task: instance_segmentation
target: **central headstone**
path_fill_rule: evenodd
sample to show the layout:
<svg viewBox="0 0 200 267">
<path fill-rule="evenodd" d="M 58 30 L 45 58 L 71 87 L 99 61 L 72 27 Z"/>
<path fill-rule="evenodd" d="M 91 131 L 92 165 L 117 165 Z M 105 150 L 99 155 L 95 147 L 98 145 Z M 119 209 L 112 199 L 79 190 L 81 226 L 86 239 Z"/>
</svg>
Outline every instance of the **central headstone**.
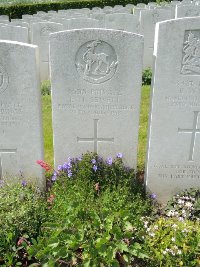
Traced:
<svg viewBox="0 0 200 267">
<path fill-rule="evenodd" d="M 79 156 L 87 151 L 96 152 L 105 157 L 110 156 L 114 156 L 119 152 L 123 153 L 128 165 L 136 167 L 138 130 L 142 65 L 143 41 L 142 36 L 126 32 L 112 30 L 96 29 L 84 29 L 51 34 L 50 41 L 50 62 L 52 89 L 53 119 L 55 165 L 62 163 L 70 156 L 74 157 Z"/>
</svg>

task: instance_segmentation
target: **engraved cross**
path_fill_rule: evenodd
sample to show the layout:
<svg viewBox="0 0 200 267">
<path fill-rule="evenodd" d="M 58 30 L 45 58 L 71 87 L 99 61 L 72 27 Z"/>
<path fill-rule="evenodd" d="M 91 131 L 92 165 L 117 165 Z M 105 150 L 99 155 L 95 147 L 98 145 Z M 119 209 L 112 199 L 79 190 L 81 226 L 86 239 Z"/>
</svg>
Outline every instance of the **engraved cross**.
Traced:
<svg viewBox="0 0 200 267">
<path fill-rule="evenodd" d="M 83 138 L 77 137 L 77 142 L 93 142 L 94 144 L 94 152 L 97 153 L 98 153 L 98 142 L 114 142 L 114 138 L 102 138 L 98 137 L 98 123 L 99 119 L 94 119 L 94 137 L 90 138 Z"/>
<path fill-rule="evenodd" d="M 191 138 L 189 154 L 189 161 L 193 161 L 193 157 L 195 145 L 196 135 L 198 133 L 200 133 L 200 129 L 197 128 L 198 120 L 198 116 L 200 111 L 194 111 L 193 124 L 193 125 L 192 129 L 182 129 L 178 128 L 178 132 L 181 133 L 190 133 L 192 134 Z"/>
<path fill-rule="evenodd" d="M 17 149 L 0 149 L 0 181 L 3 177 L 3 170 L 2 161 L 1 154 L 16 153 L 17 151 Z"/>
</svg>

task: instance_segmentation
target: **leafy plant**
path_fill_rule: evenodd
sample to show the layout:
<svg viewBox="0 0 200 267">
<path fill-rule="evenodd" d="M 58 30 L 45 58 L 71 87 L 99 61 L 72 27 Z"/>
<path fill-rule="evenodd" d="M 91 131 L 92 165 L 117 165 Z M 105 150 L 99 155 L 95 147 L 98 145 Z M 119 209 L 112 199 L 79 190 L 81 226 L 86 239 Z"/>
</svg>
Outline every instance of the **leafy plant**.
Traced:
<svg viewBox="0 0 200 267">
<path fill-rule="evenodd" d="M 41 85 L 41 93 L 43 96 L 48 95 L 52 94 L 51 93 L 51 85 L 50 81 L 46 80 L 47 81 L 43 81 Z"/>
<path fill-rule="evenodd" d="M 22 184 L 18 184 L 14 185 L 4 184 L 0 189 L 0 201 L 1 205 L 0 210 L 0 266 L 15 266 L 19 264 L 19 261 L 26 261 L 26 247 L 30 245 L 30 239 L 39 235 L 40 231 L 40 227 L 42 223 L 45 218 L 45 213 L 46 209 L 44 199 L 37 189 L 23 181 L 22 180 Z"/>
<path fill-rule="evenodd" d="M 148 68 L 144 70 L 142 76 L 142 85 L 151 85 L 152 73 L 152 72 L 151 68 Z"/>
<path fill-rule="evenodd" d="M 50 207 L 49 211 L 48 221 L 42 225 L 42 234 L 29 249 L 29 255 L 38 259 L 42 266 L 59 266 L 59 264 L 65 264 L 62 266 L 74 266 L 77 264 L 85 266 L 119 266 L 128 264 L 138 259 L 143 259 L 149 256 L 143 253 L 142 244 L 143 240 L 141 234 L 144 230 L 143 224 L 140 217 L 151 213 L 151 208 L 148 201 L 144 199 L 143 194 L 142 185 L 137 182 L 134 175 L 134 171 L 124 166 L 122 160 L 122 154 L 118 154 L 116 159 L 109 158 L 105 161 L 96 154 L 88 154 L 76 159 L 70 159 L 62 165 L 58 166 L 58 170 L 53 177 L 54 184 L 50 193 L 49 203 Z"/>
</svg>

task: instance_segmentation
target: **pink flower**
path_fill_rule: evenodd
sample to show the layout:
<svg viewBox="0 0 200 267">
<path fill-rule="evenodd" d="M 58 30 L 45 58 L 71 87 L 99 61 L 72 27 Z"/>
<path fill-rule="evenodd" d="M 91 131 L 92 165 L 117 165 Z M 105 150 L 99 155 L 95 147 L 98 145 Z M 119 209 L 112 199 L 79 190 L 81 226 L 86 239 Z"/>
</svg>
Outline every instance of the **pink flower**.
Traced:
<svg viewBox="0 0 200 267">
<path fill-rule="evenodd" d="M 50 165 L 46 162 L 42 160 L 37 160 L 36 163 L 38 164 L 43 168 L 44 168 L 46 172 L 50 171 L 52 169 Z"/>
</svg>

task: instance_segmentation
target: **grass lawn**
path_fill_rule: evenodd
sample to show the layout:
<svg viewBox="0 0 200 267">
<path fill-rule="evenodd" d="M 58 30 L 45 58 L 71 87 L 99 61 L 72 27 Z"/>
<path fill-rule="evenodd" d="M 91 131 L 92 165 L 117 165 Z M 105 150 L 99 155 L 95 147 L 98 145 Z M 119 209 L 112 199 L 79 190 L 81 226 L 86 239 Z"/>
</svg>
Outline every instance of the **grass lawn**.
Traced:
<svg viewBox="0 0 200 267">
<path fill-rule="evenodd" d="M 144 170 L 144 165 L 146 154 L 147 129 L 148 125 L 149 102 L 150 88 L 150 86 L 143 86 L 142 89 L 141 108 L 140 121 L 139 136 L 138 157 L 138 171 L 140 171 Z M 53 148 L 52 131 L 52 127 L 51 106 L 51 97 L 49 96 L 42 96 L 43 116 L 44 138 L 45 156 L 45 160 L 51 164 L 53 165 Z"/>
</svg>

